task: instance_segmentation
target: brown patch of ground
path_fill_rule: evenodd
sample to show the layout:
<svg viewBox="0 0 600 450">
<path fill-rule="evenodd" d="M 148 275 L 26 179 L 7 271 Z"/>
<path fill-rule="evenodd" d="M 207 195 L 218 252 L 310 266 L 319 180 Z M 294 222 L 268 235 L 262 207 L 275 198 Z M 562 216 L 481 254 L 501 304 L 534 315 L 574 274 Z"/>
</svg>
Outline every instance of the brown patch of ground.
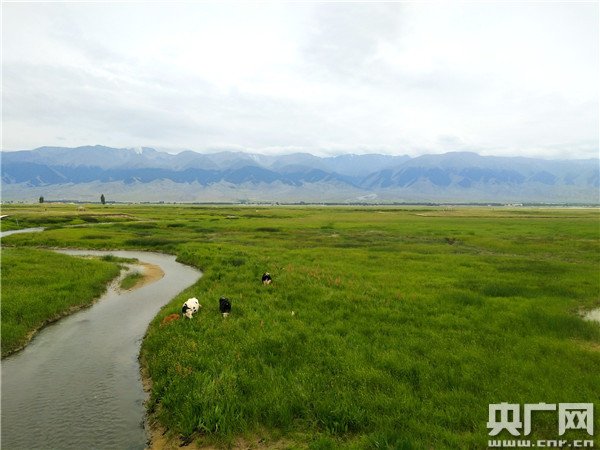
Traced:
<svg viewBox="0 0 600 450">
<path fill-rule="evenodd" d="M 140 262 L 135 265 L 141 266 L 142 270 L 143 278 L 138 281 L 139 282 L 127 291 L 130 291 L 136 289 L 151 283 L 157 281 L 163 277 L 164 273 L 160 267 L 149 263 Z"/>
<path fill-rule="evenodd" d="M 149 424 L 150 439 L 145 450 L 172 450 L 182 448 L 190 450 L 217 450 L 225 448 L 231 450 L 265 449 L 282 450 L 292 448 L 304 448 L 305 446 L 283 439 L 274 441 L 266 440 L 262 438 L 247 439 L 242 437 L 238 438 L 232 443 L 228 445 L 217 446 L 213 444 L 206 444 L 201 442 L 201 440 L 193 439 L 189 441 L 183 441 L 179 438 L 170 436 L 167 430 L 158 423 Z"/>
</svg>

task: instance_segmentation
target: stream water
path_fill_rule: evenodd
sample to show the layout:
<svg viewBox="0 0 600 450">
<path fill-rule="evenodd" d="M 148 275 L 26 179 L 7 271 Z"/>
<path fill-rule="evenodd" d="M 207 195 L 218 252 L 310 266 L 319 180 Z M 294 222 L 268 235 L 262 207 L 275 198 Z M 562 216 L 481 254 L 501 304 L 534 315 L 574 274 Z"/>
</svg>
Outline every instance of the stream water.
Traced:
<svg viewBox="0 0 600 450">
<path fill-rule="evenodd" d="M 166 303 L 200 277 L 202 273 L 175 261 L 175 256 L 144 252 L 122 251 L 86 251 L 69 250 L 61 252 L 73 255 L 112 255 L 131 258 L 159 266 L 165 274 L 162 279 L 132 291 L 120 293 L 110 288 L 97 303 L 42 329 L 25 349 L 4 359 L 1 366 L 2 400 L 1 447 L 6 449 L 144 449 L 148 438 L 144 426 L 146 395 L 142 388 L 138 359 L 140 344 L 149 323 Z"/>
<path fill-rule="evenodd" d="M 44 230 L 44 228 L 40 227 L 36 228 L 27 228 L 23 229 L 0 232 L 0 238 L 3 237 L 9 236 L 13 234 L 25 233 L 40 232 Z"/>
</svg>

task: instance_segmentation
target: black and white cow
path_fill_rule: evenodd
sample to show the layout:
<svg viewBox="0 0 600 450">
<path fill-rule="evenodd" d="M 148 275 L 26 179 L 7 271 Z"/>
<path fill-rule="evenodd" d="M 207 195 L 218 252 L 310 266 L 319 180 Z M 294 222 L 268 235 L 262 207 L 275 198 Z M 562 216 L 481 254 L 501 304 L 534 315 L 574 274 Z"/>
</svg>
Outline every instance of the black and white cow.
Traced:
<svg viewBox="0 0 600 450">
<path fill-rule="evenodd" d="M 229 300 L 225 297 L 221 297 L 219 301 L 219 306 L 221 314 L 222 312 L 223 317 L 227 317 L 231 311 L 231 304 Z"/>
<path fill-rule="evenodd" d="M 183 304 L 182 311 L 183 315 L 189 318 L 190 319 L 192 319 L 193 314 L 197 313 L 201 306 L 199 303 L 197 298 L 190 298 Z"/>
<path fill-rule="evenodd" d="M 269 273 L 267 272 L 265 272 L 262 277 L 262 281 L 263 285 L 266 285 L 271 284 L 272 280 L 272 279 Z"/>
</svg>

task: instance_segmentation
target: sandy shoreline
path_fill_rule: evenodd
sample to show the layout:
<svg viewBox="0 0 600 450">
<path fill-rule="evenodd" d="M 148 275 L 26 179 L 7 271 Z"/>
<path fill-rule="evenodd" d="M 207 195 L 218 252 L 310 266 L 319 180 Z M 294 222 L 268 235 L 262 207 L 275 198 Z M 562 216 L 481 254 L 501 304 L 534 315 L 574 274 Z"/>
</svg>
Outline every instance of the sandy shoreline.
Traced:
<svg viewBox="0 0 600 450">
<path fill-rule="evenodd" d="M 131 265 L 130 267 L 137 266 L 141 266 L 142 270 L 141 271 L 143 278 L 138 281 L 132 288 L 125 290 L 130 291 L 134 290 L 151 283 L 157 281 L 163 277 L 164 277 L 164 273 L 160 267 L 155 265 L 143 262 L 139 262 Z"/>
</svg>

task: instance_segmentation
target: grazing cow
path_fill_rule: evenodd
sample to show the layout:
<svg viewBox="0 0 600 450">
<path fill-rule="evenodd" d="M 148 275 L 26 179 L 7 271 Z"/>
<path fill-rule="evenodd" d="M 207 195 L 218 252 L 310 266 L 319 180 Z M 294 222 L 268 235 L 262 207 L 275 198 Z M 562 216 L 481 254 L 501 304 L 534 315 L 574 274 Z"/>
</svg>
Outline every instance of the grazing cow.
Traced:
<svg viewBox="0 0 600 450">
<path fill-rule="evenodd" d="M 262 277 L 262 281 L 263 285 L 267 285 L 271 284 L 272 280 L 272 279 L 269 273 L 267 272 L 265 273 L 264 273 Z"/>
<path fill-rule="evenodd" d="M 219 306 L 221 314 L 222 312 L 223 317 L 227 317 L 231 311 L 231 304 L 229 300 L 225 297 L 221 297 L 219 301 Z"/>
<path fill-rule="evenodd" d="M 162 327 L 164 325 L 169 322 L 172 322 L 177 320 L 180 318 L 179 314 L 173 314 L 165 317 L 164 318 L 160 326 Z"/>
<path fill-rule="evenodd" d="M 192 319 L 193 314 L 197 313 L 201 306 L 196 298 L 190 298 L 183 304 L 182 311 L 183 315 L 184 315 L 190 319 Z"/>
</svg>

